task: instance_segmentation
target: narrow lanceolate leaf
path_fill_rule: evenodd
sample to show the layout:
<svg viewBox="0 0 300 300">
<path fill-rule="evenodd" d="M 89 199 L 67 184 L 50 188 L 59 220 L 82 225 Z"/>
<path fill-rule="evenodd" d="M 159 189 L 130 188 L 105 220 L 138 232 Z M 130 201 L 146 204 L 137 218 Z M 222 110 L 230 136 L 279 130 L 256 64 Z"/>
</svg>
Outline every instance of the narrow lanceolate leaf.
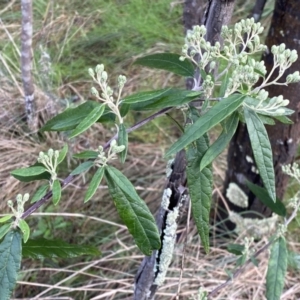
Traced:
<svg viewBox="0 0 300 300">
<path fill-rule="evenodd" d="M 9 220 L 14 216 L 13 214 L 10 214 L 6 215 L 0 218 L 0 223 L 4 223 Z"/>
<path fill-rule="evenodd" d="M 13 170 L 11 173 L 11 175 L 16 176 L 26 177 L 30 177 L 42 174 L 47 171 L 46 170 L 45 167 L 41 166 L 34 166 L 30 167 Z"/>
<path fill-rule="evenodd" d="M 94 101 L 87 101 L 74 108 L 69 108 L 67 109 L 50 120 L 39 130 L 41 131 L 65 131 L 74 129 L 94 108 L 103 105 L 98 102 Z M 111 113 L 110 109 L 106 108 L 103 114 L 96 122 L 103 122 L 114 121 L 115 115 Z"/>
<path fill-rule="evenodd" d="M 69 145 L 65 144 L 62 150 L 59 151 L 58 164 L 60 164 L 64 159 L 65 158 L 68 151 L 68 146 Z"/>
<path fill-rule="evenodd" d="M 48 190 L 49 186 L 49 184 L 47 183 L 42 185 L 41 185 L 37 190 L 33 196 L 31 200 L 31 203 L 34 203 L 38 201 L 45 196 Z"/>
<path fill-rule="evenodd" d="M 128 134 L 125 127 L 123 123 L 119 125 L 118 139 L 117 142 L 118 146 L 124 145 L 125 147 L 125 149 L 121 152 L 119 154 L 121 163 L 124 163 L 126 159 L 128 147 Z"/>
<path fill-rule="evenodd" d="M 128 228 L 140 250 L 146 255 L 151 255 L 152 250 L 160 248 L 160 236 L 153 216 L 144 201 L 139 197 L 130 181 L 119 171 L 111 166 L 105 167 L 105 176 L 108 186 L 110 194 L 113 199 L 119 214 L 121 218 Z"/>
<path fill-rule="evenodd" d="M 44 166 L 41 164 L 36 164 L 36 165 L 25 168 L 18 169 L 11 172 L 11 175 L 20 181 L 25 182 L 29 182 L 37 180 L 41 180 L 44 179 L 49 180 L 51 176 L 46 170 Z"/>
<path fill-rule="evenodd" d="M 197 227 L 198 232 L 201 238 L 202 244 L 207 254 L 209 250 L 209 217 L 211 205 L 212 193 L 212 170 L 211 165 L 207 166 L 200 171 L 199 167 L 201 159 L 203 155 L 209 146 L 208 136 L 205 134 L 193 143 L 189 145 L 186 152 L 187 166 L 186 170 L 187 176 L 188 187 L 191 200 L 192 208 L 192 214 Z"/>
<path fill-rule="evenodd" d="M 83 245 L 77 245 L 69 244 L 63 241 L 59 240 L 49 240 L 42 238 L 37 239 L 29 239 L 25 245 L 24 243 L 22 251 L 23 257 L 27 257 L 35 259 L 48 258 L 56 258 L 54 257 L 63 258 L 71 258 L 80 256 L 85 255 L 98 256 L 102 253 L 95 247 Z"/>
<path fill-rule="evenodd" d="M 74 158 L 83 159 L 96 159 L 98 155 L 98 152 L 96 151 L 90 150 L 86 150 L 84 151 L 73 155 Z"/>
<path fill-rule="evenodd" d="M 233 136 L 237 128 L 238 123 L 239 121 L 239 117 L 237 112 L 234 112 L 226 121 L 224 125 L 223 130 L 221 134 L 218 138 L 208 149 L 201 160 L 200 168 L 200 172 L 202 170 L 208 165 L 213 162 L 216 157 L 221 154 L 229 143 Z"/>
<path fill-rule="evenodd" d="M 83 163 L 76 167 L 70 174 L 71 175 L 76 176 L 74 175 L 78 175 L 90 169 L 94 164 L 94 162 L 92 161 L 87 161 Z"/>
<path fill-rule="evenodd" d="M 171 148 L 167 151 L 166 156 L 169 156 L 179 151 L 194 141 L 202 136 L 212 128 L 234 112 L 243 102 L 245 96 L 239 95 L 234 94 L 223 100 L 219 102 L 214 106 L 205 114 L 198 119 L 193 125 L 189 127 L 181 137 L 173 144 Z"/>
<path fill-rule="evenodd" d="M 59 180 L 56 179 L 53 183 L 52 190 L 52 201 L 54 205 L 57 205 L 61 197 L 61 185 L 59 181 Z"/>
<path fill-rule="evenodd" d="M 193 77 L 194 75 L 194 69 L 195 69 L 192 63 L 188 60 L 181 61 L 180 59 L 180 55 L 173 53 L 157 53 L 140 58 L 135 61 L 135 64 L 137 64 L 152 68 L 154 68 L 166 70 L 176 74 L 179 75 L 187 77 Z"/>
<path fill-rule="evenodd" d="M 22 232 L 23 233 L 23 237 L 24 243 L 26 243 L 30 235 L 30 228 L 27 223 L 24 219 L 20 219 L 18 225 L 18 226 Z"/>
<path fill-rule="evenodd" d="M 80 134 L 85 131 L 95 123 L 96 123 L 98 119 L 102 116 L 103 112 L 104 112 L 105 106 L 104 104 L 101 105 L 96 107 L 82 120 L 72 132 L 69 137 L 70 138 L 72 138 Z"/>
<path fill-rule="evenodd" d="M 248 181 L 245 182 L 247 186 L 250 190 L 262 203 L 268 207 L 275 213 L 283 217 L 287 216 L 286 215 L 286 209 L 284 205 L 280 200 L 279 198 L 276 198 L 276 202 L 273 201 L 269 195 L 267 190 L 266 189 L 252 183 Z"/>
<path fill-rule="evenodd" d="M 90 200 L 93 196 L 97 190 L 97 189 L 100 184 L 104 174 L 104 168 L 102 167 L 100 168 L 98 168 L 91 181 L 89 187 L 87 191 L 84 199 L 84 203 Z"/>
<path fill-rule="evenodd" d="M 267 189 L 268 193 L 273 201 L 276 202 L 275 177 L 273 165 L 273 159 L 271 147 L 268 135 L 263 123 L 262 122 L 255 112 L 245 107 L 244 112 L 245 118 L 253 152 L 255 158 L 256 164 L 265 187 Z"/>
<path fill-rule="evenodd" d="M 193 91 L 176 89 L 167 89 L 164 93 L 158 96 L 152 98 L 146 101 L 138 102 L 131 104 L 130 107 L 131 110 L 139 111 L 154 110 L 161 109 L 169 107 L 179 106 L 192 101 L 200 96 L 202 92 Z"/>
<path fill-rule="evenodd" d="M 285 274 L 286 274 L 288 253 L 287 252 L 286 241 L 284 237 L 279 237 L 274 243 L 271 248 L 271 252 L 268 264 L 268 268 L 266 280 L 266 296 L 268 300 L 279 300 L 284 286 Z"/>
<path fill-rule="evenodd" d="M 0 300 L 9 300 L 12 292 L 16 283 L 17 279 L 18 272 L 20 268 L 22 251 L 22 237 L 20 231 L 13 230 L 8 233 L 3 240 L 0 245 Z"/>
<path fill-rule="evenodd" d="M 150 91 L 141 92 L 125 97 L 122 101 L 122 105 L 123 103 L 127 104 L 131 104 L 140 103 L 153 100 L 163 96 L 169 91 L 171 90 L 171 88 L 167 88 L 165 89 Z"/>
</svg>

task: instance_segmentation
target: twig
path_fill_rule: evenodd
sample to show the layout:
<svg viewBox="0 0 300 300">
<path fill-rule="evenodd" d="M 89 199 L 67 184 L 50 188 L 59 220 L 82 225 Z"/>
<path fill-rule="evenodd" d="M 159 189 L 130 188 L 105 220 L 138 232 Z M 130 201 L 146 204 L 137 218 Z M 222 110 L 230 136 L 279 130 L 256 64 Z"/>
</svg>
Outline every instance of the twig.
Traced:
<svg viewBox="0 0 300 300">
<path fill-rule="evenodd" d="M 171 107 L 167 107 L 137 123 L 131 127 L 126 130 L 129 133 L 133 131 L 138 129 L 144 125 L 148 123 L 154 119 L 161 116 L 167 112 L 171 109 Z M 49 191 L 45 196 L 31 206 L 23 213 L 22 218 L 23 219 L 27 218 L 30 215 L 34 212 L 45 203 L 52 197 L 52 191 Z M 69 176 L 64 179 L 61 185 L 63 189 L 71 183 L 77 176 L 72 175 L 70 174 Z M 109 140 L 103 147 L 104 150 L 108 149 L 110 145 L 111 141 L 117 138 L 117 134 Z"/>
</svg>

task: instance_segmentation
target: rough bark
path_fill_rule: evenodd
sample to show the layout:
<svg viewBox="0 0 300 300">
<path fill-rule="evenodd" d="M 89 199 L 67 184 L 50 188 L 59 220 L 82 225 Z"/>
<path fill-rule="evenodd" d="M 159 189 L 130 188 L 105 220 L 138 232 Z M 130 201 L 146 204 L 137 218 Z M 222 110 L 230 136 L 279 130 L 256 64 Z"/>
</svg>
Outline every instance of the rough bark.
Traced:
<svg viewBox="0 0 300 300">
<path fill-rule="evenodd" d="M 246 127 L 241 123 L 230 145 L 228 155 L 228 165 L 224 187 L 224 196 L 230 209 L 236 212 L 246 212 L 243 216 L 249 218 L 257 216 L 256 212 L 268 217 L 273 213 L 261 203 L 247 188 L 245 184 L 246 179 L 256 184 L 262 185 L 259 175 L 255 173 L 255 167 L 251 160 L 253 156 Z M 282 199 L 287 186 L 287 176 L 282 173 L 282 165 L 291 163 L 294 159 L 299 141 L 300 137 L 300 106 L 299 97 L 300 83 L 288 85 L 288 87 L 281 85 L 271 86 L 267 88 L 270 97 L 281 95 L 286 99 L 290 100 L 289 108 L 296 111 L 290 118 L 294 121 L 294 125 L 287 125 L 277 122 L 275 126 L 267 126 L 267 128 L 273 152 L 273 157 L 276 180 L 276 192 L 278 197 Z M 296 49 L 300 54 L 300 9 L 299 2 L 295 0 L 277 0 L 269 32 L 266 41 L 268 47 L 285 43 L 287 48 Z M 244 209 L 238 207 L 230 202 L 226 196 L 226 191 L 230 183 L 234 182 L 248 195 L 249 204 L 248 208 Z M 269 52 L 264 55 L 264 59 L 268 72 L 272 68 L 273 62 L 273 55 Z M 285 76 L 297 70 L 300 70 L 300 60 L 298 59 L 286 72 Z M 226 218 L 227 212 L 225 211 L 223 202 L 219 200 L 219 215 L 221 219 Z M 229 222 L 226 224 L 231 230 L 235 225 Z"/>
<path fill-rule="evenodd" d="M 37 120 L 34 97 L 34 89 L 32 73 L 32 39 L 33 27 L 32 0 L 22 0 L 21 3 L 22 21 L 21 44 L 21 65 L 23 86 L 24 90 L 25 104 L 25 108 L 28 126 L 31 131 L 35 132 L 37 129 Z"/>
<path fill-rule="evenodd" d="M 157 264 L 159 265 L 161 249 L 153 252 L 152 256 L 148 257 L 145 257 L 138 271 L 135 279 L 134 300 L 145 300 L 154 299 L 155 294 L 158 286 L 155 283 L 155 279 L 158 271 Z M 206 19 L 205 24 L 208 28 L 207 39 L 213 44 L 219 39 L 221 27 L 229 22 L 234 8 L 234 0 L 227 1 L 213 0 L 208 2 L 209 3 L 206 13 L 207 18 Z M 170 202 L 169 211 L 176 207 L 182 199 L 182 195 L 186 195 L 186 176 L 185 172 L 186 164 L 184 149 L 176 155 L 172 168 L 172 172 L 170 175 L 166 184 L 166 189 L 169 188 L 172 192 Z M 156 221 L 161 235 L 161 242 L 163 238 L 166 219 L 168 212 L 162 206 L 157 215 Z M 164 246 L 162 242 L 162 249 Z"/>
</svg>

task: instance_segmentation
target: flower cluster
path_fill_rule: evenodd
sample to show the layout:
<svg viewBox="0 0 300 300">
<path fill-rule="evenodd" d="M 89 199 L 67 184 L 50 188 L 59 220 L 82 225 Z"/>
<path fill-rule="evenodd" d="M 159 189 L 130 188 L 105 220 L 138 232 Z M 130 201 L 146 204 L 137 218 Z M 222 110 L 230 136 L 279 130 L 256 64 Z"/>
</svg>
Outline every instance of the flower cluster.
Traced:
<svg viewBox="0 0 300 300">
<path fill-rule="evenodd" d="M 22 194 L 18 194 L 16 198 L 17 204 L 17 208 L 16 210 L 13 206 L 13 202 L 12 200 L 8 200 L 7 205 L 9 206 L 13 213 L 16 219 L 19 220 L 24 212 L 24 205 L 29 199 L 29 194 L 27 193 L 22 196 Z"/>
<path fill-rule="evenodd" d="M 102 146 L 99 146 L 98 149 L 99 154 L 95 161 L 95 165 L 99 167 L 101 167 L 106 166 L 108 162 L 112 160 L 117 158 L 117 156 L 116 154 L 121 152 L 124 151 L 125 147 L 124 145 L 117 145 L 117 141 L 116 140 L 112 140 L 112 141 L 110 144 L 110 148 L 107 154 L 107 156 Z"/>
<path fill-rule="evenodd" d="M 105 103 L 117 117 L 119 121 L 120 125 L 121 124 L 123 123 L 123 119 L 121 116 L 119 109 L 120 102 L 121 100 L 121 96 L 122 90 L 126 82 L 126 77 L 122 75 L 119 75 L 118 80 L 118 89 L 119 87 L 118 93 L 116 101 L 113 96 L 114 92 L 112 88 L 108 85 L 107 78 L 108 80 L 108 75 L 106 71 L 104 69 L 104 64 L 100 64 L 96 66 L 95 70 L 94 71 L 91 67 L 89 70 L 89 74 L 98 85 L 99 85 L 102 92 L 99 96 L 99 94 L 98 90 L 94 87 L 91 88 L 91 93 L 99 100 Z"/>
<path fill-rule="evenodd" d="M 296 50 L 288 50 L 284 44 L 270 48 L 274 58 L 274 66 L 266 78 L 267 71 L 263 61 L 257 61 L 252 57 L 255 53 L 264 51 L 268 48 L 260 42 L 259 34 L 263 33 L 263 28 L 260 23 L 255 23 L 253 19 L 242 20 L 232 28 L 225 26 L 222 27 L 221 35 L 223 39 L 223 48 L 218 41 L 213 45 L 205 40 L 206 30 L 205 26 L 195 26 L 192 30 L 187 32 L 186 42 L 183 46 L 181 60 L 188 59 L 194 63 L 201 71 L 203 78 L 195 79 L 194 90 L 203 90 L 204 94 L 208 98 L 213 94 L 214 87 L 220 85 L 226 76 L 228 81 L 225 92 L 224 98 L 236 92 L 248 95 L 258 100 L 251 103 L 251 108 L 261 113 L 271 112 L 269 115 L 290 114 L 290 110 L 284 109 L 289 100 L 283 100 L 282 96 L 276 97 L 269 99 L 265 87 L 273 84 L 282 85 L 300 81 L 300 75 L 298 71 L 287 76 L 285 82 L 279 82 L 285 72 L 298 57 Z M 212 70 L 219 65 L 220 72 L 213 77 Z M 276 70 L 278 74 L 275 79 L 270 79 Z M 261 78 L 261 85 L 254 87 Z M 205 75 L 207 71 L 211 75 Z"/>
<path fill-rule="evenodd" d="M 48 172 L 50 173 L 51 177 L 51 183 L 52 183 L 56 180 L 57 176 L 56 170 L 58 165 L 59 151 L 57 150 L 49 149 L 47 153 L 41 152 L 39 153 L 38 162 L 43 164 Z"/>
</svg>

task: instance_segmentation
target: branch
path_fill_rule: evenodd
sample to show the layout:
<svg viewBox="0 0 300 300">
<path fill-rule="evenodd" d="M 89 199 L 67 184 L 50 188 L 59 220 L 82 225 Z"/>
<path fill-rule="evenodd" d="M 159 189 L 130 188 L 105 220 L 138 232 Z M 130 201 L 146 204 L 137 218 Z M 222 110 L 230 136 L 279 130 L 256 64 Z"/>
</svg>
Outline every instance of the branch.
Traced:
<svg viewBox="0 0 300 300">
<path fill-rule="evenodd" d="M 137 123 L 131 127 L 126 130 L 129 133 L 133 131 L 138 129 L 144 125 L 148 123 L 154 119 L 161 116 L 173 108 L 171 107 L 167 107 L 169 108 L 165 108 L 154 114 Z M 49 191 L 45 196 L 31 206 L 23 213 L 22 218 L 23 219 L 27 218 L 30 215 L 34 212 L 45 203 L 52 197 L 52 191 Z M 68 175 L 68 177 L 64 179 L 61 185 L 62 188 L 64 188 L 70 184 L 77 176 L 72 175 Z M 103 147 L 104 150 L 108 149 L 112 140 L 117 139 L 117 134 L 111 138 Z"/>
</svg>

